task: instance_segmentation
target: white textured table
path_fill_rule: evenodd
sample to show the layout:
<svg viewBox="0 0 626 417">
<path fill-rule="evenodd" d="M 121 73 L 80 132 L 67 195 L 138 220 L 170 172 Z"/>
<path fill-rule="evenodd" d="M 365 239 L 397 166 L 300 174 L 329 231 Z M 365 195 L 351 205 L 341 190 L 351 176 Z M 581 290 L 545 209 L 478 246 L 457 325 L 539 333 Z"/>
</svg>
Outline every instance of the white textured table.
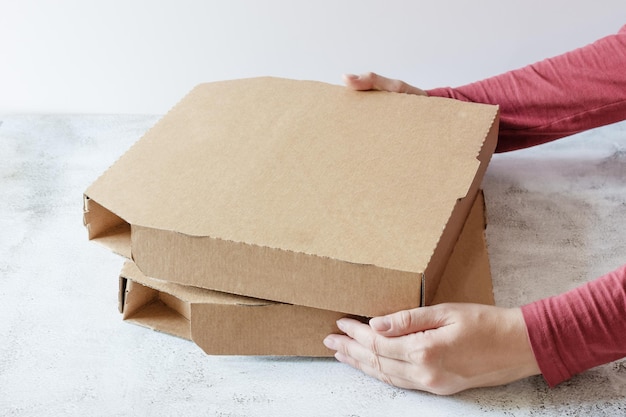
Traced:
<svg viewBox="0 0 626 417">
<path fill-rule="evenodd" d="M 626 361 L 619 361 L 589 371 L 551 390 L 539 376 L 501 387 L 471 390 L 448 398 L 389 387 L 330 359 L 234 357 L 208 357 L 192 343 L 122 322 L 117 310 L 118 275 L 123 259 L 88 241 L 82 223 L 82 191 L 157 120 L 158 116 L 6 116 L 0 116 L 0 416 L 47 416 L 60 415 L 97 416 L 147 415 L 242 416 L 330 416 L 461 415 L 465 416 L 504 415 L 626 415 Z M 626 263 L 626 124 L 618 124 L 533 149 L 495 156 L 484 183 L 488 213 L 488 235 L 497 304 L 505 306 L 517 305 L 566 290 Z"/>
</svg>

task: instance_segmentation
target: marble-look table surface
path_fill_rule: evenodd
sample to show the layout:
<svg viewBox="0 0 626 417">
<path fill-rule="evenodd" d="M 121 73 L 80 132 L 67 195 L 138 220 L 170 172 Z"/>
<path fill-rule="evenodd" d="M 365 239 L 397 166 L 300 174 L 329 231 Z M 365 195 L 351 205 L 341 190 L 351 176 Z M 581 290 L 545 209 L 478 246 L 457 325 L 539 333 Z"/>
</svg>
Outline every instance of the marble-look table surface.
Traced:
<svg viewBox="0 0 626 417">
<path fill-rule="evenodd" d="M 86 187 L 158 120 L 158 116 L 0 115 L 0 416 L 344 416 L 449 416 L 626 415 L 626 359 L 592 369 L 550 390 L 540 375 L 497 388 L 475 389 L 448 397 L 397 389 L 370 378 L 331 359 L 207 356 L 193 343 L 123 322 L 117 310 L 118 276 L 123 260 L 88 240 L 82 222 L 82 194 Z M 565 291 L 626 263 L 626 124 L 620 123 L 528 150 L 495 155 L 483 183 L 487 204 L 487 235 L 497 304 L 511 307 Z"/>
</svg>

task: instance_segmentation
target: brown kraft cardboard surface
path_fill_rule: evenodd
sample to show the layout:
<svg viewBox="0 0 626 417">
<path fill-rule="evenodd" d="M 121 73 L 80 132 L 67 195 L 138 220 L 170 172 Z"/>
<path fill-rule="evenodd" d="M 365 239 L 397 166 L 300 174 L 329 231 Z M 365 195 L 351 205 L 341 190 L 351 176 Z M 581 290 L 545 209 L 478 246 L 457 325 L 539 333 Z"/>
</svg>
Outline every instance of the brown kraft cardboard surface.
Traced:
<svg viewBox="0 0 626 417">
<path fill-rule="evenodd" d="M 359 92 L 323 83 L 272 78 L 259 78 L 202 84 L 195 88 L 85 191 L 85 219 L 91 238 L 134 260 L 144 274 L 186 285 L 323 309 L 367 316 L 383 314 L 432 302 L 447 261 L 466 218 L 496 143 L 498 119 L 497 107 L 439 98 L 382 92 Z"/>
</svg>

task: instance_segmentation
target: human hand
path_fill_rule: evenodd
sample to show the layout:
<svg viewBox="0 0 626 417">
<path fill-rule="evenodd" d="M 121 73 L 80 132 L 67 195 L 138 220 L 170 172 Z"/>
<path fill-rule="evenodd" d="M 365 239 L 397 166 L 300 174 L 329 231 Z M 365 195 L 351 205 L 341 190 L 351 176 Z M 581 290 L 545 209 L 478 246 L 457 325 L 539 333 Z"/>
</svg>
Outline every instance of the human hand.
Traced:
<svg viewBox="0 0 626 417">
<path fill-rule="evenodd" d="M 336 351 L 335 358 L 387 383 L 403 388 L 422 390 L 442 395 L 450 395 L 469 388 L 505 384 L 540 372 L 529 343 L 524 320 L 520 308 L 508 309 L 477 304 L 451 303 L 418 308 L 371 319 L 369 325 L 347 318 L 339 319 L 337 325 L 346 335 L 333 334 L 326 337 L 323 343 L 329 348 Z"/>
<path fill-rule="evenodd" d="M 344 83 L 350 88 L 356 90 L 377 90 L 426 96 L 428 94 L 423 90 L 408 84 L 402 81 L 388 78 L 378 75 L 372 72 L 359 75 L 351 74 L 344 74 L 343 77 Z"/>
</svg>

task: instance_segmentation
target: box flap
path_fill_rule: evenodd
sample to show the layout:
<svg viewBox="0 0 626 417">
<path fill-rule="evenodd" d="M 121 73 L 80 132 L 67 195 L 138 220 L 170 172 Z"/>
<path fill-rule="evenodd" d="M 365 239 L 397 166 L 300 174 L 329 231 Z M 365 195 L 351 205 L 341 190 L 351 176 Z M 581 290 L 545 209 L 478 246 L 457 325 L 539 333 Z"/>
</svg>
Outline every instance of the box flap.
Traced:
<svg viewBox="0 0 626 417">
<path fill-rule="evenodd" d="M 124 220 L 94 201 L 84 195 L 83 221 L 88 230 L 89 238 L 94 241 L 101 244 L 116 253 L 127 258 L 131 258 L 130 241 L 131 237 L 130 232 L 130 225 Z"/>
<path fill-rule="evenodd" d="M 487 245 L 485 235 L 486 221 L 484 195 L 480 192 L 477 197 L 445 269 L 432 304 L 447 302 L 471 302 L 491 305 L 495 304 Z"/>
<path fill-rule="evenodd" d="M 494 147 L 497 133 L 497 107 L 437 98 L 382 92 L 360 92 L 321 83 L 270 78 L 260 78 L 201 84 L 190 93 L 86 191 L 87 197 L 131 224 L 132 257 L 147 275 L 174 280 L 185 275 L 185 284 L 360 314 L 379 314 L 419 304 L 422 274 L 436 285 L 464 221 Z M 369 300 L 367 296 L 377 293 L 386 301 Z M 218 250 L 213 257 L 205 256 L 208 247 Z M 317 274 L 300 274 L 310 266 Z M 369 268 L 369 277 L 363 278 L 362 267 Z M 471 201 L 458 205 L 467 195 Z M 198 263 L 183 261 L 188 256 Z"/>
<path fill-rule="evenodd" d="M 122 268 L 121 276 L 155 290 L 170 294 L 188 303 L 208 303 L 232 305 L 239 305 L 254 306 L 275 304 L 276 302 L 248 297 L 183 285 L 155 278 L 149 277 L 142 273 L 135 263 L 126 260 Z"/>
<path fill-rule="evenodd" d="M 134 263 L 129 261 L 124 264 L 120 275 L 125 282 L 126 291 L 121 287 L 120 291 L 122 303 L 123 319 L 159 331 L 192 340 L 209 354 L 331 356 L 332 352 L 321 343 L 325 335 L 338 332 L 335 322 L 346 314 L 260 300 L 203 289 L 184 286 L 145 276 Z"/>
<path fill-rule="evenodd" d="M 215 355 L 259 355 L 310 356 L 331 356 L 335 353 L 323 346 L 322 340 L 328 334 L 340 332 L 336 326 L 336 321 L 347 314 L 286 304 L 277 304 L 264 306 L 231 308 L 232 306 L 213 304 L 193 304 L 191 325 L 193 341 L 207 353 Z"/>
<path fill-rule="evenodd" d="M 185 304 L 189 305 L 166 294 L 124 277 L 121 273 L 120 278 L 119 310 L 123 315 L 124 320 L 146 327 L 172 335 L 191 340 L 191 332 L 189 319 L 180 313 L 179 308 Z M 172 300 L 174 305 L 169 305 Z"/>
</svg>

